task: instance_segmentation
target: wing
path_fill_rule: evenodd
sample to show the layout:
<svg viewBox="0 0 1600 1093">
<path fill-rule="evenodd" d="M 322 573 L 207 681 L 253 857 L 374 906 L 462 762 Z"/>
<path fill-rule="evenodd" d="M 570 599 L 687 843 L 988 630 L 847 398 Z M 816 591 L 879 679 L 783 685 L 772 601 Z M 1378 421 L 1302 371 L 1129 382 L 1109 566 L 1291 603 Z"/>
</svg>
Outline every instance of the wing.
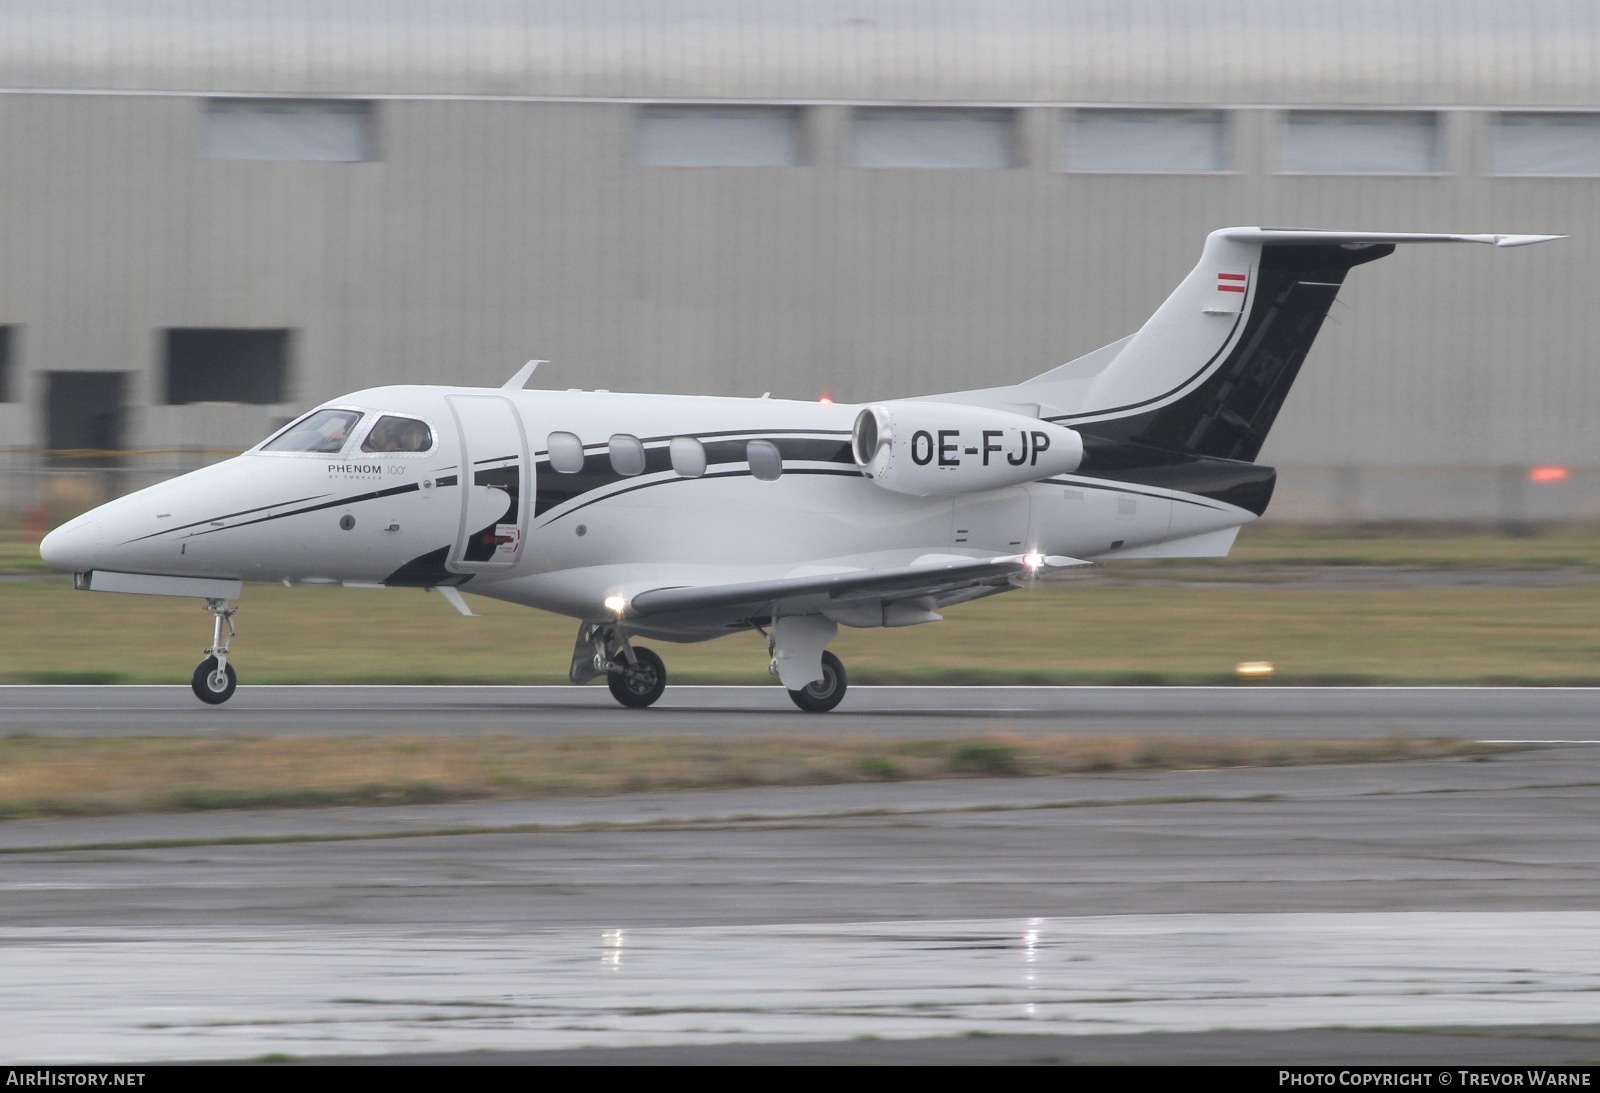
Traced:
<svg viewBox="0 0 1600 1093">
<path fill-rule="evenodd" d="M 729 583 L 658 587 L 635 593 L 620 614 L 630 627 L 641 632 L 689 636 L 746 627 L 779 615 L 820 614 L 854 626 L 903 625 L 938 619 L 933 609 L 1001 592 L 1039 576 L 1090 563 L 1071 558 L 1033 554 L 985 558 L 939 555 L 920 558 L 908 565 L 880 568 L 836 567 L 826 572 Z"/>
</svg>

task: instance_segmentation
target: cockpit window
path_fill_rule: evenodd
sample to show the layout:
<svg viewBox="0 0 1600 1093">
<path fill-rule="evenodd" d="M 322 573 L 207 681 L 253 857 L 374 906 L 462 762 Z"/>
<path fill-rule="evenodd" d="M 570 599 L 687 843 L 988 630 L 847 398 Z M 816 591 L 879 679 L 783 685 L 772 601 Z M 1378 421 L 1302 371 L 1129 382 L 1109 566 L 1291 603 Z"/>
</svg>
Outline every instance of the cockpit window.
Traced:
<svg viewBox="0 0 1600 1093">
<path fill-rule="evenodd" d="M 292 425 L 262 446 L 262 451 L 321 453 L 331 454 L 339 452 L 363 415 L 357 411 L 325 409 L 315 411 Z"/>
<path fill-rule="evenodd" d="M 425 423 L 417 419 L 386 415 L 379 419 L 360 446 L 363 452 L 426 452 L 432 447 L 431 431 Z"/>
</svg>

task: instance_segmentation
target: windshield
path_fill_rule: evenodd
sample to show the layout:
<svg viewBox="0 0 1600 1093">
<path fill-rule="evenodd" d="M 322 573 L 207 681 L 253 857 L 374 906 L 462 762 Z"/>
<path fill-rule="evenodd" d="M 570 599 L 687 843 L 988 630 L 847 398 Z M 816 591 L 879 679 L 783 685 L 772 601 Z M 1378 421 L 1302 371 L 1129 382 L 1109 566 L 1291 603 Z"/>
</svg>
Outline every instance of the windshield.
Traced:
<svg viewBox="0 0 1600 1093">
<path fill-rule="evenodd" d="M 292 425 L 262 446 L 262 451 L 321 453 L 332 454 L 340 451 L 362 415 L 358 411 L 325 409 L 315 411 Z"/>
</svg>

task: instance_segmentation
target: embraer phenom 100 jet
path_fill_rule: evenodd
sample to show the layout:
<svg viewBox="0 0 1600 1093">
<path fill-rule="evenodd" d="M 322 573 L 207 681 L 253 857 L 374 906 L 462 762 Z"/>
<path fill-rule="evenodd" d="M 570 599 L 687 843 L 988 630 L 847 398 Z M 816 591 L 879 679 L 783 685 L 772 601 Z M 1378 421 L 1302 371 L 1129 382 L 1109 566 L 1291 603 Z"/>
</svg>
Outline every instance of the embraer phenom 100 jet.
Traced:
<svg viewBox="0 0 1600 1093">
<path fill-rule="evenodd" d="M 391 386 L 359 391 L 320 406 L 242 455 L 115 500 L 49 533 L 40 548 L 46 562 L 74 573 L 78 589 L 201 598 L 214 616 L 213 642 L 193 674 L 193 691 L 206 703 L 226 702 L 237 685 L 229 647 L 243 582 L 335 583 L 436 589 L 467 614 L 459 589 L 579 619 L 569 678 L 578 685 L 604 673 L 618 702 L 644 708 L 660 697 L 668 677 L 661 658 L 637 639 L 691 642 L 754 629 L 766 637 L 773 671 L 801 710 L 832 710 L 846 692 L 846 669 L 826 647 L 839 627 L 904 626 L 940 620 L 939 610 L 1097 559 L 1225 556 L 1239 528 L 1265 512 L 1276 471 L 1253 462 L 1348 271 L 1408 243 L 1475 242 L 1514 247 L 1559 236 L 1406 234 L 1235 228 L 1212 232 L 1197 266 L 1136 334 L 1016 385 L 857 405 L 754 399 L 524 389 L 536 361 L 501 388 Z"/>
</svg>

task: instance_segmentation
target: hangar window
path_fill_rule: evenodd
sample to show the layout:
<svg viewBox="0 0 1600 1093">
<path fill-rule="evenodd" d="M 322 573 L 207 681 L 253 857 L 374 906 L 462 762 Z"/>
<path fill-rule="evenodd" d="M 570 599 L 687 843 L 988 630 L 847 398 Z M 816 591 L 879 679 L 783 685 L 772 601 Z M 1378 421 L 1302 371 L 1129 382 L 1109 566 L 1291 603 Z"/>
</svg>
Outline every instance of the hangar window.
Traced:
<svg viewBox="0 0 1600 1093">
<path fill-rule="evenodd" d="M 1440 172 L 1442 162 L 1440 132 L 1437 114 L 1426 112 L 1368 111 L 1302 111 L 1289 111 L 1280 132 L 1280 170 L 1286 173 L 1343 174 L 1423 174 Z"/>
<path fill-rule="evenodd" d="M 374 159 L 372 133 L 372 103 L 364 101 L 331 100 L 217 99 L 205 101 L 203 125 L 203 151 L 207 160 L 356 162 Z"/>
<path fill-rule="evenodd" d="M 290 331 L 285 329 L 169 329 L 164 332 L 165 402 L 171 405 L 205 402 L 271 404 L 287 401 L 286 384 Z"/>
<path fill-rule="evenodd" d="M 782 464 L 781 455 L 776 445 L 769 441 L 761 440 L 749 441 L 746 447 L 747 459 L 753 476 L 759 480 L 768 481 L 778 480 L 782 473 Z"/>
<path fill-rule="evenodd" d="M 423 422 L 417 419 L 392 415 L 383 415 L 373 426 L 360 446 L 363 452 L 385 453 L 392 452 L 419 453 L 428 451 L 432 446 L 432 434 L 430 428 Z"/>
<path fill-rule="evenodd" d="M 49 460 L 53 465 L 87 467 L 116 465 L 118 452 L 122 449 L 126 401 L 126 374 L 119 372 L 93 372 L 57 371 L 46 373 L 46 442 L 49 449 Z"/>
<path fill-rule="evenodd" d="M 1501 113 L 1495 118 L 1492 129 L 1492 173 L 1499 175 L 1548 176 L 1600 176 L 1600 113 Z"/>
<path fill-rule="evenodd" d="M 707 456 L 704 446 L 699 440 L 689 437 L 677 437 L 670 442 L 670 454 L 672 466 L 675 472 L 681 476 L 695 478 L 703 476 L 707 469 Z"/>
<path fill-rule="evenodd" d="M 1215 110 L 1080 109 L 1070 112 L 1060 169 L 1068 171 L 1136 173 L 1145 172 L 1200 173 L 1226 171 L 1231 165 L 1229 131 L 1225 113 Z"/>
<path fill-rule="evenodd" d="M 14 401 L 13 384 L 12 378 L 14 371 L 12 363 L 15 355 L 14 345 L 16 341 L 15 326 L 0 325 L 0 402 Z"/>
<path fill-rule="evenodd" d="M 855 109 L 851 122 L 850 165 L 871 168 L 1008 168 L 1016 164 L 1014 109 L 927 109 L 894 107 Z"/>
<path fill-rule="evenodd" d="M 551 468 L 559 474 L 573 474 L 584 470 L 585 455 L 582 443 L 578 436 L 569 432 L 553 432 L 548 437 L 547 446 Z"/>
<path fill-rule="evenodd" d="M 636 476 L 645 470 L 645 451 L 642 443 L 637 437 L 626 434 L 616 434 L 611 437 L 609 443 L 609 458 L 614 473 L 624 476 Z"/>
<path fill-rule="evenodd" d="M 636 147 L 639 163 L 645 166 L 722 167 L 799 166 L 802 162 L 801 113 L 798 108 L 761 106 L 646 106 L 637 114 Z"/>
</svg>

